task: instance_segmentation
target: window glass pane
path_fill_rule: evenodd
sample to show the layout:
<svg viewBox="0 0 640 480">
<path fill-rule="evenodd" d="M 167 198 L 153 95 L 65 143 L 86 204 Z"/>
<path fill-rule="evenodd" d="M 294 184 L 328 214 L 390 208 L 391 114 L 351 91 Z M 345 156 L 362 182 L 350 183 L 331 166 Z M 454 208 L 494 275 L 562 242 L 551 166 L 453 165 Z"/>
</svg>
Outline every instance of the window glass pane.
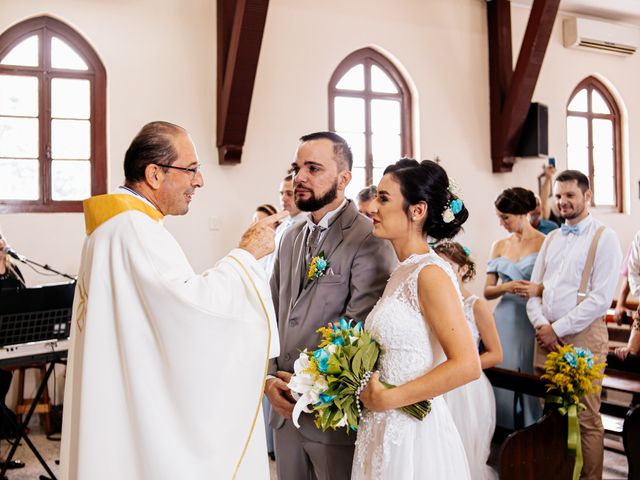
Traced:
<svg viewBox="0 0 640 480">
<path fill-rule="evenodd" d="M 568 168 L 582 171 L 585 175 L 589 175 L 588 162 L 588 140 L 587 119 L 573 116 L 567 116 L 567 136 L 568 158 Z"/>
<path fill-rule="evenodd" d="M 57 201 L 68 200 L 82 200 L 88 198 L 91 194 L 91 170 L 89 161 L 52 161 L 52 199 Z"/>
<path fill-rule="evenodd" d="M 360 91 L 364 90 L 364 67 L 362 63 L 353 67 L 343 75 L 336 85 L 336 89 L 356 90 Z"/>
<path fill-rule="evenodd" d="M 51 95 L 52 117 L 59 118 L 89 119 L 90 115 L 90 80 L 76 79 L 53 78 L 51 82 Z"/>
<path fill-rule="evenodd" d="M 609 108 L 601 94 L 598 91 L 594 90 L 592 92 L 592 111 L 595 113 L 606 114 L 610 114 L 611 112 Z"/>
<path fill-rule="evenodd" d="M 596 147 L 609 149 L 613 149 L 613 123 L 611 120 L 599 119 L 593 119 L 592 127 L 593 141 L 593 146 Z"/>
<path fill-rule="evenodd" d="M 362 167 L 352 168 L 352 178 L 350 182 L 347 186 L 345 190 L 345 197 L 355 200 L 359 191 L 366 187 L 366 182 L 365 169 Z"/>
<path fill-rule="evenodd" d="M 359 98 L 336 97 L 334 101 L 335 125 L 335 130 L 345 132 L 361 133 L 364 132 L 365 119 L 364 118 L 364 100 Z"/>
<path fill-rule="evenodd" d="M 615 187 L 615 177 L 603 174 L 599 175 L 597 172 L 597 165 L 596 168 L 596 173 L 594 173 L 594 202 L 596 206 L 616 206 Z"/>
<path fill-rule="evenodd" d="M 371 87 L 372 91 L 376 92 L 387 93 L 398 93 L 398 89 L 396 87 L 394 83 L 391 79 L 382 69 L 375 65 L 372 65 L 371 70 Z"/>
<path fill-rule="evenodd" d="M 373 171 L 373 184 L 378 185 L 382 177 L 384 172 L 384 168 L 374 168 Z"/>
<path fill-rule="evenodd" d="M 82 120 L 59 120 L 53 119 L 51 125 L 51 156 L 55 159 L 90 159 L 90 122 Z"/>
<path fill-rule="evenodd" d="M 588 108 L 587 107 L 587 89 L 582 89 L 576 94 L 569 104 L 568 108 L 570 111 L 583 112 L 587 112 Z"/>
<path fill-rule="evenodd" d="M 615 163 L 614 159 L 613 138 L 613 122 L 609 120 L 598 119 L 594 119 L 592 124 L 593 142 L 594 180 L 594 202 L 598 205 L 616 205 L 614 167 Z"/>
<path fill-rule="evenodd" d="M 395 134 L 400 134 L 401 127 L 400 106 L 400 102 L 393 100 L 371 100 L 371 125 L 373 133 L 379 133 L 388 135 Z"/>
<path fill-rule="evenodd" d="M 343 132 L 335 132 L 344 138 L 347 142 L 351 149 L 353 158 L 353 167 L 365 167 L 365 138 L 364 134 L 360 134 Z"/>
<path fill-rule="evenodd" d="M 38 117 L 38 78 L 29 76 L 0 75 L 0 115 Z"/>
<path fill-rule="evenodd" d="M 39 197 L 39 164 L 38 160 L 32 159 L 27 160 L 23 159 L 0 159 L 0 199 L 7 200 L 37 200 Z"/>
<path fill-rule="evenodd" d="M 51 64 L 53 68 L 58 68 L 76 70 L 88 70 L 87 65 L 81 57 L 64 41 L 56 37 L 52 37 L 51 42 Z"/>
<path fill-rule="evenodd" d="M 39 44 L 37 35 L 34 35 L 22 41 L 11 50 L 8 53 L 2 60 L 0 64 L 7 65 L 26 66 L 35 67 L 39 65 L 38 60 L 38 46 Z"/>
<path fill-rule="evenodd" d="M 373 166 L 384 168 L 390 164 L 394 163 L 401 158 L 401 139 L 400 135 L 394 134 L 389 135 L 384 133 L 382 134 L 372 134 L 372 146 Z"/>
<path fill-rule="evenodd" d="M 38 119 L 26 118 L 22 118 L 0 117 L 0 157 L 23 158 L 37 158 L 39 142 L 38 133 Z"/>
</svg>

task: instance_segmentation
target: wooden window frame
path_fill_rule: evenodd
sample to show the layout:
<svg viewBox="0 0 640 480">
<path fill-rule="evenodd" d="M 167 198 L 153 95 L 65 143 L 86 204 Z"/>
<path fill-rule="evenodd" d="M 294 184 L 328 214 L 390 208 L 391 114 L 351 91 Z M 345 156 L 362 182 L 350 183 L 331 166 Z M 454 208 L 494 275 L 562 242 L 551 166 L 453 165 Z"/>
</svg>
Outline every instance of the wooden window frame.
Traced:
<svg viewBox="0 0 640 480">
<path fill-rule="evenodd" d="M 621 117 L 619 108 L 615 99 L 607 87 L 594 76 L 589 76 L 581 81 L 572 92 L 567 103 L 566 110 L 566 117 L 574 116 L 587 119 L 588 133 L 588 165 L 589 169 L 588 176 L 591 187 L 595 192 L 594 175 L 593 140 L 592 121 L 596 119 L 604 119 L 612 121 L 613 127 L 613 148 L 615 199 L 616 204 L 612 206 L 598 206 L 595 202 L 596 198 L 592 198 L 591 206 L 600 209 L 623 213 L 623 175 L 621 150 L 622 146 L 621 125 Z M 569 105 L 578 93 L 583 89 L 587 89 L 587 112 L 569 111 Z M 592 113 L 592 97 L 591 92 L 595 90 L 600 94 L 609 108 L 610 114 Z"/>
<path fill-rule="evenodd" d="M 86 40 L 72 28 L 59 20 L 46 16 L 41 16 L 26 20 L 11 27 L 0 35 L 0 59 L 19 43 L 32 35 L 38 35 L 39 47 L 39 65 L 35 67 L 0 65 L 0 75 L 23 75 L 36 76 L 39 80 L 38 102 L 39 138 L 39 147 L 38 158 L 40 166 L 39 174 L 40 196 L 39 200 L 0 200 L 0 213 L 37 212 L 82 212 L 82 201 L 56 201 L 51 198 L 51 105 L 51 78 L 85 79 L 90 81 L 90 128 L 91 196 L 107 193 L 106 109 L 106 71 L 96 52 Z M 80 55 L 87 65 L 88 70 L 84 71 L 55 68 L 51 67 L 50 39 L 54 36 L 61 38 Z"/>
<path fill-rule="evenodd" d="M 328 88 L 329 108 L 329 131 L 335 131 L 335 120 L 334 101 L 336 97 L 347 97 L 364 99 L 365 105 L 365 180 L 367 185 L 371 185 L 373 181 L 373 165 L 371 119 L 371 100 L 399 100 L 401 115 L 401 145 L 402 151 L 401 156 L 413 157 L 412 120 L 412 103 L 411 92 L 405 79 L 395 65 L 382 54 L 371 48 L 363 48 L 349 54 L 336 68 L 330 79 Z M 365 81 L 364 90 L 353 90 L 337 89 L 336 85 L 349 70 L 359 64 L 364 64 L 364 71 Z M 375 65 L 388 75 L 397 88 L 398 93 L 390 93 L 372 92 L 371 87 L 371 65 Z"/>
</svg>

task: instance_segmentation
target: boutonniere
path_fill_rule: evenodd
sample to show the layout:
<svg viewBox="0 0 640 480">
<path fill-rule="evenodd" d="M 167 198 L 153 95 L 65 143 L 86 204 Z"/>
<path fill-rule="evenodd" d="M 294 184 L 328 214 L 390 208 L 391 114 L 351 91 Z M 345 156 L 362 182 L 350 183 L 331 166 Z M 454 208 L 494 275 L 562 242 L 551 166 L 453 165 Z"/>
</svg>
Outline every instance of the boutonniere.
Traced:
<svg viewBox="0 0 640 480">
<path fill-rule="evenodd" d="M 330 264 L 325 257 L 324 251 L 321 251 L 317 256 L 313 257 L 308 267 L 307 275 L 308 281 L 313 281 L 325 275 Z"/>
</svg>

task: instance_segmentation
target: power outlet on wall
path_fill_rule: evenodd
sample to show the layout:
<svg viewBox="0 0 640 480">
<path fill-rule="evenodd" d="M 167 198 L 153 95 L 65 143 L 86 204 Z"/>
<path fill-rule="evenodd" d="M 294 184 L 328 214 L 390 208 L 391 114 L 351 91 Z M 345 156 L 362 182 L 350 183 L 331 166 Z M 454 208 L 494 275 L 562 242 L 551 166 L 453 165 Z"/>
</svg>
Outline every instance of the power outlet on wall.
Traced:
<svg viewBox="0 0 640 480">
<path fill-rule="evenodd" d="M 209 230 L 212 231 L 220 231 L 221 227 L 221 223 L 220 218 L 216 217 L 210 217 L 209 220 Z"/>
</svg>

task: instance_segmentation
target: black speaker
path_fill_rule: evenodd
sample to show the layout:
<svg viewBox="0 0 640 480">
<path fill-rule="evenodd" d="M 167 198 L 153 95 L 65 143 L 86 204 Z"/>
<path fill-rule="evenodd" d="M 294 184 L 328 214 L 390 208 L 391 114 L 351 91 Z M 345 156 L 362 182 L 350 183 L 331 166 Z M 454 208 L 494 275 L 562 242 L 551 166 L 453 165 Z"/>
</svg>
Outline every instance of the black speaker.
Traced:
<svg viewBox="0 0 640 480">
<path fill-rule="evenodd" d="M 548 107 L 540 103 L 531 103 L 525 123 L 522 132 L 518 148 L 515 153 L 517 157 L 536 157 L 548 155 Z"/>
</svg>

